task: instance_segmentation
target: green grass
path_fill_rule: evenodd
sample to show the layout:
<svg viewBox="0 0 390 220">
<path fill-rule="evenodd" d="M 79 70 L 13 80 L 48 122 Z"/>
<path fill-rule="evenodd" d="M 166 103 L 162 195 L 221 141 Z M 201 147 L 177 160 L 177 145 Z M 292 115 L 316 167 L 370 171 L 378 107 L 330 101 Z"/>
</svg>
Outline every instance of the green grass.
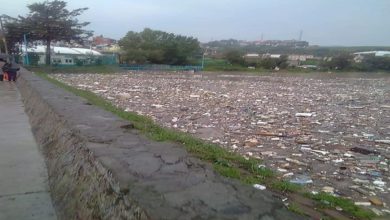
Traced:
<svg viewBox="0 0 390 220">
<path fill-rule="evenodd" d="M 306 194 L 306 196 L 315 200 L 319 202 L 320 203 L 320 207 L 329 207 L 333 208 L 337 207 L 337 206 L 342 208 L 344 212 L 345 212 L 359 219 L 372 219 L 376 216 L 373 212 L 369 210 L 363 209 L 360 207 L 355 205 L 354 202 L 348 199 L 337 197 L 327 193 L 322 192 L 315 195 L 311 194 Z"/>
<path fill-rule="evenodd" d="M 303 216 L 306 216 L 305 212 L 302 210 L 301 209 L 297 204 L 293 202 L 294 203 L 289 204 L 288 209 L 291 211 Z"/>
<path fill-rule="evenodd" d="M 109 102 L 91 92 L 75 88 L 51 78 L 46 73 L 37 73 L 37 75 L 62 88 L 88 100 L 89 103 L 95 105 L 113 113 L 120 117 L 133 123 L 134 127 L 143 134 L 157 141 L 168 141 L 182 144 L 186 148 L 188 152 L 202 160 L 213 164 L 214 170 L 223 176 L 239 180 L 244 183 L 251 184 L 260 183 L 266 185 L 271 189 L 278 192 L 287 193 L 298 193 L 304 191 L 301 186 L 285 181 L 281 181 L 275 178 L 274 172 L 268 168 L 260 167 L 261 161 L 254 158 L 247 159 L 240 155 L 226 150 L 217 145 L 196 138 L 186 133 L 177 131 L 159 126 L 150 118 L 130 112 L 126 112 L 121 109 L 116 107 Z M 333 208 L 337 206 L 341 207 L 347 213 L 359 219 L 371 219 L 375 214 L 370 211 L 364 210 L 357 206 L 350 200 L 332 196 L 328 194 L 321 193 L 316 195 L 306 193 L 305 195 L 317 201 L 327 201 L 329 207 Z"/>
<path fill-rule="evenodd" d="M 272 188 L 273 188 L 279 191 L 286 192 L 298 192 L 302 190 L 302 186 L 288 182 L 289 181 L 277 181 L 272 183 Z"/>
</svg>

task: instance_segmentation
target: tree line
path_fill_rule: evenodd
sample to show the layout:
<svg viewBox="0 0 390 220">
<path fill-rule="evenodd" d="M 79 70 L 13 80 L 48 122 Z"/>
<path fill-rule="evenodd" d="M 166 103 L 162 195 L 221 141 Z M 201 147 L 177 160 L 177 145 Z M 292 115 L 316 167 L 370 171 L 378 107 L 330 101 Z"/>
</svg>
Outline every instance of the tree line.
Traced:
<svg viewBox="0 0 390 220">
<path fill-rule="evenodd" d="M 327 59 L 322 60 L 317 62 L 318 68 L 324 70 L 356 71 L 390 71 L 390 56 L 382 56 L 368 55 L 364 56 L 361 60 L 355 61 L 353 55 L 349 53 L 343 52 L 345 53 L 339 53 Z M 241 50 L 236 49 L 232 49 L 223 53 L 223 58 L 231 64 L 243 67 L 254 67 L 266 69 L 276 69 L 274 68 L 285 69 L 289 67 L 287 55 L 282 55 L 278 58 L 266 58 L 260 59 L 256 61 L 249 61 L 244 59 L 244 55 L 245 53 Z"/>
<path fill-rule="evenodd" d="M 192 64 L 196 63 L 201 53 L 200 43 L 197 39 L 156 30 L 146 28 L 141 32 L 137 33 L 137 32 L 130 31 L 119 41 L 119 45 L 123 51 L 122 58 L 125 62 L 131 64 L 131 63 L 142 64 L 149 63 L 158 64 L 181 65 Z"/>
</svg>

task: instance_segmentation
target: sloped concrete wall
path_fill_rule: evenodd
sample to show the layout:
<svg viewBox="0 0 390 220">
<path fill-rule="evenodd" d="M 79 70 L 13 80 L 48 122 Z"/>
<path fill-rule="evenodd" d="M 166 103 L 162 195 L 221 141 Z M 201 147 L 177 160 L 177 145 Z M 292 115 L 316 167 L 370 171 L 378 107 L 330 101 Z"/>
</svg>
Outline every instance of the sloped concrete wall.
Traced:
<svg viewBox="0 0 390 220">
<path fill-rule="evenodd" d="M 289 212 L 283 204 L 266 191 L 260 191 L 220 176 L 213 171 L 211 166 L 189 155 L 183 147 L 175 144 L 154 142 L 138 134 L 129 123 L 108 112 L 91 105 L 85 100 L 61 89 L 27 71 L 23 70 L 17 84 L 24 100 L 26 112 L 29 116 L 35 137 L 45 156 L 49 174 L 49 183 L 54 204 L 60 219 L 252 219 L 302 219 L 302 217 Z"/>
</svg>

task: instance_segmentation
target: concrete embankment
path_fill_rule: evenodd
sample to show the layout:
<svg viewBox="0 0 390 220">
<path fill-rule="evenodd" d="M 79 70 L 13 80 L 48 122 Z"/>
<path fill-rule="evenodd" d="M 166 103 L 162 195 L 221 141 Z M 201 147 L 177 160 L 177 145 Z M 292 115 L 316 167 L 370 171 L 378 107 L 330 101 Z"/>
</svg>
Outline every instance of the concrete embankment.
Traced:
<svg viewBox="0 0 390 220">
<path fill-rule="evenodd" d="M 141 135 L 127 122 L 110 113 L 91 105 L 85 100 L 61 89 L 27 71 L 23 71 L 17 84 L 23 98 L 36 140 L 43 150 L 48 168 L 50 190 L 59 219 L 303 219 L 288 211 L 280 201 L 272 196 L 270 192 L 257 190 L 252 187 L 220 176 L 213 171 L 211 166 L 189 155 L 182 146 L 171 143 L 162 143 L 149 140 Z"/>
</svg>

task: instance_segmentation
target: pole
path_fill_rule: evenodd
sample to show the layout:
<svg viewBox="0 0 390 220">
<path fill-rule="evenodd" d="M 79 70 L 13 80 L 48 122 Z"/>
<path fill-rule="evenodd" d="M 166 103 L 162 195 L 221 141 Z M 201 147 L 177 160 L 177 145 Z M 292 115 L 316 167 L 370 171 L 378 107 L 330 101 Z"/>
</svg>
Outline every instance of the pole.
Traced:
<svg viewBox="0 0 390 220">
<path fill-rule="evenodd" d="M 0 19 L 1 30 L 3 34 L 3 41 L 4 43 L 6 56 L 7 62 L 10 62 L 9 57 L 7 42 L 6 40 L 5 33 L 3 25 L 2 17 L 3 17 L 1 14 Z"/>
<path fill-rule="evenodd" d="M 205 53 L 203 53 L 202 58 L 202 71 L 204 68 L 204 63 Z"/>
<path fill-rule="evenodd" d="M 27 46 L 28 46 L 26 34 L 24 34 L 24 38 L 25 48 L 25 64 L 28 65 L 29 65 L 29 60 Z"/>
</svg>

